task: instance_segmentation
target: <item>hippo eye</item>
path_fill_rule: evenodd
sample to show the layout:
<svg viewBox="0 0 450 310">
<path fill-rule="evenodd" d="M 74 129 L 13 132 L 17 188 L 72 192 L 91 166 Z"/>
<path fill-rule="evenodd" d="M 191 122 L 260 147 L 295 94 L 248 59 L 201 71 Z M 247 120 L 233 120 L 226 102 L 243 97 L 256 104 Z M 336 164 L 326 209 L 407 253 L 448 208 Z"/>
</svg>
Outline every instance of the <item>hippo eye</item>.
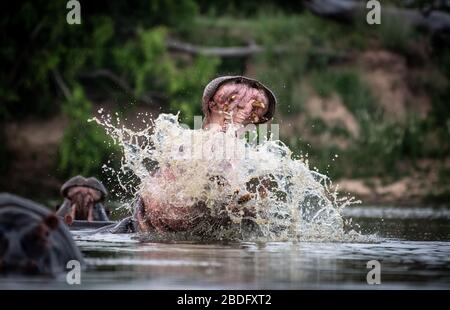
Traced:
<svg viewBox="0 0 450 310">
<path fill-rule="evenodd" d="M 3 232 L 0 232 L 0 257 L 4 255 L 8 249 L 9 243 L 8 239 L 6 237 Z"/>
</svg>

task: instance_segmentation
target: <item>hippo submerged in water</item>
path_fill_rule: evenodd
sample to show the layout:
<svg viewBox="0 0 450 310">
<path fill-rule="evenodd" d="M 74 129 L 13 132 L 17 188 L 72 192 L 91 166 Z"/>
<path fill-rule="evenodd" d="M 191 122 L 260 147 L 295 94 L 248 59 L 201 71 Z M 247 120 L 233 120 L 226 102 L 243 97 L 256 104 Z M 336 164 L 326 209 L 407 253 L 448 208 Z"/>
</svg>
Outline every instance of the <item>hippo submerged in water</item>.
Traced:
<svg viewBox="0 0 450 310">
<path fill-rule="evenodd" d="M 55 275 L 65 270 L 68 261 L 75 260 L 82 263 L 82 256 L 75 244 L 68 228 L 65 224 L 72 228 L 95 228 L 110 223 L 103 204 L 108 191 L 100 181 L 93 177 L 87 178 L 80 176 L 75 176 L 63 184 L 61 188 L 61 193 L 64 198 L 64 202 L 55 213 L 36 203 L 11 194 L 4 193 L 0 194 L 0 274 L 34 274 Z"/>
<path fill-rule="evenodd" d="M 67 225 L 72 225 L 76 221 L 85 221 L 89 222 L 100 221 L 109 221 L 103 202 L 107 195 L 107 191 L 103 184 L 100 181 L 93 177 L 86 178 L 79 175 L 70 179 L 62 185 L 60 192 L 64 198 L 64 202 L 57 211 L 56 214 L 62 217 Z"/>
<path fill-rule="evenodd" d="M 276 100 L 275 95 L 265 86 L 256 80 L 241 76 L 223 76 L 213 80 L 205 87 L 202 99 L 202 110 L 204 114 L 203 130 L 217 130 L 226 131 L 231 124 L 244 127 L 250 124 L 261 124 L 271 120 L 275 112 Z M 136 205 L 135 220 L 138 232 L 150 232 L 154 230 L 161 232 L 177 232 L 188 231 L 199 228 L 201 222 L 205 221 L 226 226 L 231 221 L 227 215 L 219 219 L 215 214 L 212 219 L 208 209 L 202 201 L 190 206 L 173 205 L 161 203 L 150 196 L 143 196 Z M 252 210 L 246 209 L 244 203 L 250 196 L 237 197 L 236 205 L 232 206 L 233 209 L 240 209 L 252 217 Z M 220 176 L 215 176 L 210 180 L 217 183 L 221 186 L 226 186 L 226 181 Z M 170 172 L 165 171 L 160 174 L 160 178 L 170 178 Z M 209 224 L 204 223 L 207 227 Z"/>
<path fill-rule="evenodd" d="M 0 273 L 5 274 L 36 274 L 53 275 L 65 271 L 66 265 L 70 260 L 76 260 L 83 265 L 83 259 L 81 254 L 73 240 L 70 232 L 65 224 L 56 216 L 46 208 L 34 202 L 10 194 L 2 193 L 0 196 Z"/>
<path fill-rule="evenodd" d="M 224 76 L 212 80 L 205 88 L 202 100 L 202 110 L 205 117 L 202 127 L 206 130 L 227 130 L 230 124 L 245 126 L 249 124 L 262 124 L 272 119 L 275 111 L 276 97 L 266 86 L 255 80 L 241 76 Z M 230 223 L 230 218 L 226 215 L 222 218 L 212 217 L 204 203 L 200 201 L 192 205 L 173 205 L 161 202 L 150 196 L 140 196 L 133 208 L 134 212 L 132 217 L 123 220 L 117 225 L 108 227 L 102 230 L 115 233 L 134 232 L 146 233 L 184 232 L 199 230 L 202 225 L 207 227 L 210 223 L 219 224 L 225 226 Z M 242 211 L 249 217 L 254 216 L 253 211 L 244 206 L 245 202 L 252 198 L 251 189 L 248 193 L 236 198 L 235 204 L 231 209 Z M 168 180 L 171 176 L 170 169 L 160 169 L 156 174 L 155 182 Z M 220 175 L 210 181 L 227 186 L 221 180 Z M 270 179 L 257 181 L 270 183 Z M 249 189 L 252 187 L 249 181 Z"/>
<path fill-rule="evenodd" d="M 74 243 L 70 233 L 59 217 L 70 227 L 74 227 L 74 223 L 80 222 L 87 223 L 86 227 L 96 228 L 95 223 L 110 224 L 95 231 L 117 233 L 186 232 L 207 226 L 214 221 L 226 225 L 231 221 L 227 216 L 213 219 L 202 200 L 193 205 L 176 206 L 158 201 L 148 196 L 138 197 L 133 209 L 133 215 L 117 223 L 110 223 L 103 203 L 107 195 L 107 190 L 100 181 L 92 177 L 75 176 L 61 186 L 61 193 L 64 198 L 64 202 L 55 214 L 35 203 L 9 194 L 0 194 L 0 272 L 52 274 L 63 271 L 68 261 L 74 259 L 82 262 L 82 256 Z M 203 129 L 225 131 L 231 123 L 245 126 L 249 124 L 260 124 L 269 121 L 273 116 L 276 104 L 276 97 L 267 87 L 255 80 L 240 76 L 227 76 L 214 79 L 205 88 L 202 100 L 202 109 L 205 115 Z M 251 197 L 251 192 L 259 191 L 250 180 L 248 184 L 249 193 L 236 197 L 234 208 L 244 212 L 248 218 L 254 217 L 254 211 L 243 206 Z M 218 175 L 210 180 L 222 186 L 227 185 Z M 270 188 L 270 177 L 257 181 L 265 184 L 265 188 Z M 170 177 L 170 173 L 160 172 L 157 176 L 162 179 Z"/>
</svg>

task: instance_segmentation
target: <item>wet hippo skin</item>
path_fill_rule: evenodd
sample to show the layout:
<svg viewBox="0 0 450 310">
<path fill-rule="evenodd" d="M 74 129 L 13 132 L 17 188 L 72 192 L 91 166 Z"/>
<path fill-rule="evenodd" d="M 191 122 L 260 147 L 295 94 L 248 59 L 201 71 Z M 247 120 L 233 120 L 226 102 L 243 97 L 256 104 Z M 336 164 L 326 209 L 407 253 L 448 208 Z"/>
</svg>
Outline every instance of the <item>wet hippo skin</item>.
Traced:
<svg viewBox="0 0 450 310">
<path fill-rule="evenodd" d="M 223 76 L 213 80 L 205 87 L 202 99 L 202 110 L 204 114 L 203 130 L 218 130 L 225 131 L 233 124 L 241 128 L 251 124 L 255 125 L 265 123 L 272 119 L 277 101 L 275 95 L 265 86 L 257 80 L 241 76 Z M 202 201 L 192 205 L 174 205 L 161 202 L 149 195 L 140 197 L 139 201 L 135 204 L 134 221 L 134 226 L 140 232 L 175 232 L 192 231 L 200 222 L 209 221 L 213 223 L 221 222 L 224 226 L 229 222 L 229 218 L 210 218 L 208 209 Z M 169 169 L 160 169 L 156 177 L 166 181 L 172 177 Z M 229 206 L 238 211 L 241 210 L 247 213 L 253 212 L 244 208 L 245 196 L 239 199 L 240 203 L 235 206 Z M 226 182 L 222 182 L 219 175 L 216 179 L 210 180 L 226 187 Z M 239 136 L 240 129 L 236 132 Z"/>
<path fill-rule="evenodd" d="M 55 275 L 65 271 L 67 262 L 71 260 L 76 260 L 83 264 L 83 259 L 81 254 L 74 242 L 70 232 L 64 224 L 58 217 L 43 206 L 29 200 L 7 193 L 0 193 L 0 273 L 5 274 L 32 274 Z"/>
<path fill-rule="evenodd" d="M 76 221 L 86 221 L 90 222 L 99 221 L 109 221 L 103 202 L 107 195 L 107 190 L 100 181 L 93 177 L 87 178 L 80 176 L 75 176 L 67 181 L 61 188 L 61 193 L 64 198 L 64 202 L 55 214 L 61 216 L 66 224 L 71 225 Z"/>
<path fill-rule="evenodd" d="M 276 101 L 275 95 L 265 86 L 256 80 L 240 76 L 224 76 L 212 80 L 205 88 L 202 100 L 202 110 L 205 117 L 203 125 L 204 130 L 219 130 L 224 131 L 228 129 L 230 124 L 245 126 L 251 124 L 255 125 L 264 123 L 272 119 L 275 111 Z M 123 220 L 116 225 L 112 225 L 99 230 L 98 232 L 122 233 L 131 232 L 147 233 L 184 232 L 198 228 L 200 224 L 210 223 L 226 225 L 230 222 L 226 215 L 222 218 L 212 217 L 202 200 L 193 205 L 174 205 L 161 202 L 150 195 L 137 197 L 137 199 L 133 205 L 133 215 Z M 247 193 L 238 199 L 236 205 L 229 207 L 233 211 L 242 211 L 249 217 L 254 217 L 254 210 L 245 207 L 245 203 L 251 197 L 251 193 Z M 172 176 L 169 169 L 159 169 L 154 177 L 169 181 Z M 210 181 L 226 186 L 226 182 L 222 182 L 219 175 Z"/>
</svg>

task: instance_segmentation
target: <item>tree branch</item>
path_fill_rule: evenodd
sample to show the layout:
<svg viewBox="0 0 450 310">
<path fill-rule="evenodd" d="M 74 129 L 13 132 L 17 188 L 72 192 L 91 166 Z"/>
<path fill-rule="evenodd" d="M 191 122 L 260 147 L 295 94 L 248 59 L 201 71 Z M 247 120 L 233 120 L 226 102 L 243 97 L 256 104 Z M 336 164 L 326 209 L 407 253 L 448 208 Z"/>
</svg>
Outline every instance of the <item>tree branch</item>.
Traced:
<svg viewBox="0 0 450 310">
<path fill-rule="evenodd" d="M 69 100 L 72 96 L 70 90 L 64 81 L 60 73 L 57 69 L 53 69 L 52 71 L 54 79 L 57 85 L 60 89 L 66 99 Z"/>
<path fill-rule="evenodd" d="M 166 48 L 170 51 L 187 53 L 193 56 L 199 55 L 212 56 L 234 58 L 248 57 L 253 55 L 262 53 L 268 50 L 268 49 L 255 44 L 251 44 L 247 46 L 223 47 L 210 47 L 198 46 L 188 43 L 178 41 L 169 38 L 166 42 Z M 275 53 L 281 53 L 286 51 L 288 49 L 285 47 L 276 47 L 274 50 Z"/>
<path fill-rule="evenodd" d="M 213 56 L 225 58 L 237 58 L 248 57 L 262 53 L 267 52 L 269 49 L 253 43 L 247 46 L 237 47 L 210 47 L 198 46 L 188 43 L 170 39 L 166 41 L 166 48 L 170 51 L 186 53 L 192 56 L 204 55 L 207 56 Z M 344 62 L 352 58 L 352 51 L 339 52 L 321 49 L 313 49 L 312 52 L 316 55 L 326 56 L 330 58 L 332 62 Z M 277 54 L 281 54 L 296 50 L 292 47 L 278 46 L 272 50 Z"/>
</svg>

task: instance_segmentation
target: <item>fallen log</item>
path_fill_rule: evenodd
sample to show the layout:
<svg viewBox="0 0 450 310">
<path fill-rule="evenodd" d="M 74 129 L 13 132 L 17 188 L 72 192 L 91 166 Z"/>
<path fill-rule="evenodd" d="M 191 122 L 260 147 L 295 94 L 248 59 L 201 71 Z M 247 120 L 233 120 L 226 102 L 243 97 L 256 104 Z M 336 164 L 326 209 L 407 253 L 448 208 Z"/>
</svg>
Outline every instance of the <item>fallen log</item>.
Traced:
<svg viewBox="0 0 450 310">
<path fill-rule="evenodd" d="M 166 42 L 166 47 L 169 51 L 190 54 L 188 55 L 195 56 L 201 55 L 206 56 L 212 56 L 224 58 L 242 58 L 249 57 L 266 52 L 270 51 L 276 54 L 282 54 L 291 51 L 295 51 L 295 47 L 281 46 L 275 47 L 273 48 L 265 47 L 255 44 L 251 44 L 247 46 L 217 47 L 212 47 L 200 46 L 172 39 L 168 39 Z M 321 55 L 329 57 L 336 62 L 342 62 L 351 59 L 351 53 L 345 52 L 339 52 L 321 49 L 314 49 L 313 51 L 315 55 Z"/>
<path fill-rule="evenodd" d="M 166 48 L 170 51 L 187 53 L 193 56 L 200 55 L 210 56 L 225 57 L 246 57 L 265 52 L 268 49 L 255 44 L 251 44 L 247 46 L 221 47 L 212 47 L 198 46 L 188 43 L 170 39 L 166 41 Z M 279 47 L 273 50 L 277 53 L 283 52 L 287 49 Z"/>
</svg>

